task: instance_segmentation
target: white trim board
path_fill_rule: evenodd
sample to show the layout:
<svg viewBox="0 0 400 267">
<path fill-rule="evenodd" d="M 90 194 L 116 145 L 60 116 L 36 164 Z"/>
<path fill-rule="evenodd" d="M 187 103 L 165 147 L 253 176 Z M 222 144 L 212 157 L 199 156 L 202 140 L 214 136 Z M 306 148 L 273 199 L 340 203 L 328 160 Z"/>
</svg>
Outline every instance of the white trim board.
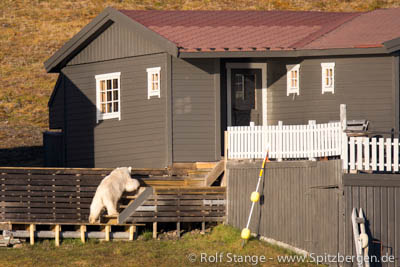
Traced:
<svg viewBox="0 0 400 267">
<path fill-rule="evenodd" d="M 232 126 L 231 109 L 232 104 L 231 101 L 231 93 L 232 88 L 231 83 L 231 69 L 261 69 L 262 75 L 262 114 L 263 120 L 262 124 L 267 126 L 267 63 L 226 63 L 227 77 L 227 126 Z"/>
</svg>

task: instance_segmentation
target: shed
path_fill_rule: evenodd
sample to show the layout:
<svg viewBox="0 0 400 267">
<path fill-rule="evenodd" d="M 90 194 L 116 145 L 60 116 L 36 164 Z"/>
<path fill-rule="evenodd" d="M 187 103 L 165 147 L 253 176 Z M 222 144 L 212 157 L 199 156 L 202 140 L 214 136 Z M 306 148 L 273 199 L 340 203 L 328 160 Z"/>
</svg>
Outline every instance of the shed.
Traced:
<svg viewBox="0 0 400 267">
<path fill-rule="evenodd" d="M 245 126 L 252 122 L 257 125 L 270 125 L 282 121 L 286 124 L 302 124 L 310 120 L 325 122 L 339 119 L 339 104 L 347 104 L 348 118 L 368 120 L 373 131 L 399 131 L 399 81 L 400 9 L 387 9 L 361 13 L 270 11 L 160 11 L 118 10 L 107 8 L 95 18 L 45 62 L 47 72 L 58 73 L 59 77 L 49 102 L 49 123 L 51 129 L 61 129 L 64 140 L 59 150 L 63 155 L 65 167 L 112 167 L 129 165 L 138 168 L 162 168 L 185 162 L 214 162 L 220 160 L 223 152 L 223 133 L 228 126 Z"/>
</svg>

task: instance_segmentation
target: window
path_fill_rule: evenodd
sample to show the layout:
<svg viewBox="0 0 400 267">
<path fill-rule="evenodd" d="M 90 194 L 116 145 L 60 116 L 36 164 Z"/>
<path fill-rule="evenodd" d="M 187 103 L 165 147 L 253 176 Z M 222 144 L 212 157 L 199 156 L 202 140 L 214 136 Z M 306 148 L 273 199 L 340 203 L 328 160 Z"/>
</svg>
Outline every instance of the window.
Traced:
<svg viewBox="0 0 400 267">
<path fill-rule="evenodd" d="M 95 76 L 96 82 L 96 95 L 97 117 L 97 121 L 106 119 L 117 118 L 121 119 L 120 114 L 121 107 L 120 104 L 120 72 L 116 73 L 113 73 L 98 75 Z"/>
<path fill-rule="evenodd" d="M 153 68 L 149 68 L 147 69 L 148 83 L 148 99 L 149 99 L 153 96 L 158 96 L 160 99 L 160 67 L 157 67 Z"/>
<path fill-rule="evenodd" d="M 322 71 L 322 94 L 326 93 L 324 92 L 329 92 L 334 93 L 334 73 L 335 63 L 321 63 Z"/>
<path fill-rule="evenodd" d="M 288 97 L 290 94 L 295 94 L 299 95 L 300 74 L 300 72 L 299 74 L 300 64 L 295 64 L 297 65 L 287 65 L 287 93 Z"/>
</svg>

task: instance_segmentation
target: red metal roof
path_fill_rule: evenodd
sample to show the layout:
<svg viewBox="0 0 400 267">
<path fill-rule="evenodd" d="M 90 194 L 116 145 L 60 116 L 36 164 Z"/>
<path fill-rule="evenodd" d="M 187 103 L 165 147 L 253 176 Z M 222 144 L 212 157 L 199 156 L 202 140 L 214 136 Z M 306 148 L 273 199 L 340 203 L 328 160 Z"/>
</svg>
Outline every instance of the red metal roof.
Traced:
<svg viewBox="0 0 400 267">
<path fill-rule="evenodd" d="M 365 13 L 342 25 L 335 30 L 309 44 L 303 48 L 307 49 L 345 48 L 360 47 L 380 47 L 385 42 L 400 37 L 400 8 L 395 9 L 383 9 Z"/>
<path fill-rule="evenodd" d="M 333 12 L 299 11 L 155 11 L 120 10 L 122 13 L 174 43 L 183 51 L 232 51 L 277 50 L 339 48 L 381 46 L 383 42 L 400 36 L 400 9 L 387 9 L 364 13 L 341 13 Z"/>
</svg>

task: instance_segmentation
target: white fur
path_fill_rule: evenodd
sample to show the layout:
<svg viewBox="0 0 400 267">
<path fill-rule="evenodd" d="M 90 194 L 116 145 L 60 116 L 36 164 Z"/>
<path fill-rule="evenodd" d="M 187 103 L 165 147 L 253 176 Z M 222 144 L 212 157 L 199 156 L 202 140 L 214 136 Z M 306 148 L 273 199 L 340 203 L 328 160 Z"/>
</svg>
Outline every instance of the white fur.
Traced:
<svg viewBox="0 0 400 267">
<path fill-rule="evenodd" d="M 102 180 L 96 191 L 95 195 L 93 199 L 90 207 L 90 211 L 89 222 L 94 223 L 98 218 L 103 208 L 106 208 L 108 215 L 118 215 L 117 207 L 117 203 L 124 191 L 131 192 L 137 190 L 140 186 L 139 182 L 135 179 L 131 179 L 131 167 L 121 167 L 114 170 L 107 176 Z"/>
</svg>

